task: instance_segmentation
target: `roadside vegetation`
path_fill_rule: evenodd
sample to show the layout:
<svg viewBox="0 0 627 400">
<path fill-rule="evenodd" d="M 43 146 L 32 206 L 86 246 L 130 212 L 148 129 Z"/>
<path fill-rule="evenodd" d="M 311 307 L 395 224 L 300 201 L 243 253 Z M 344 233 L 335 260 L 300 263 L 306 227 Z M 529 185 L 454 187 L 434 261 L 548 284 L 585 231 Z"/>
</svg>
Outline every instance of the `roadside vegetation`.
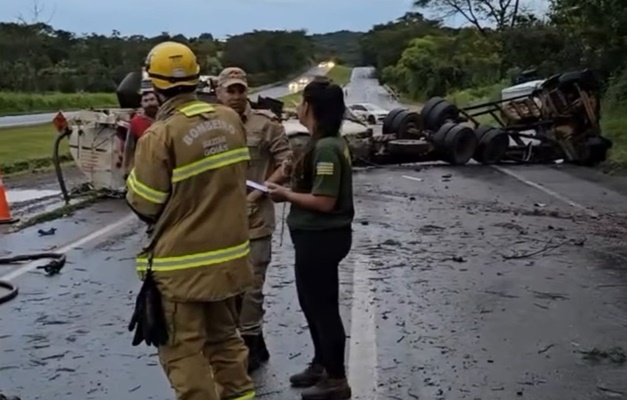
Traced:
<svg viewBox="0 0 627 400">
<path fill-rule="evenodd" d="M 377 74 L 381 81 L 394 89 L 404 101 L 419 103 L 432 96 L 444 96 L 462 105 L 498 98 L 502 88 L 513 85 L 513 80 L 524 70 L 537 69 L 537 78 L 546 78 L 556 73 L 591 67 L 603 82 L 602 123 L 605 135 L 615 142 L 610 157 L 613 163 L 627 164 L 627 9 L 620 1 L 553 0 L 543 14 L 532 8 L 537 2 L 526 0 L 503 2 L 492 0 L 416 0 L 414 10 L 395 21 L 375 26 L 360 39 L 363 53 L 363 64 L 376 66 Z M 425 18 L 419 11 L 427 7 L 441 12 L 442 16 L 454 14 L 466 19 L 469 26 L 462 28 L 449 28 L 439 21 Z"/>
<path fill-rule="evenodd" d="M 94 107 L 117 107 L 117 99 L 114 93 L 31 93 L 9 92 L 0 92 L 0 113 L 6 115 L 14 115 L 27 114 L 39 112 L 53 112 L 61 110 L 73 110 Z"/>
<path fill-rule="evenodd" d="M 340 86 L 346 85 L 350 80 L 352 68 L 344 65 L 339 65 L 337 64 L 328 72 L 327 77 Z M 280 98 L 284 103 L 286 108 L 292 108 L 296 106 L 301 100 L 302 95 L 302 91 L 299 91 Z"/>
<path fill-rule="evenodd" d="M 34 172 L 47 169 L 52 166 L 52 149 L 57 133 L 52 123 L 37 125 L 20 127 L 0 128 L 0 170 L 3 175 L 8 175 L 27 171 Z M 60 153 L 62 161 L 66 161 L 70 159 L 67 141 L 61 143 Z"/>
<path fill-rule="evenodd" d="M 344 31 L 308 36 L 305 31 L 259 31 L 233 36 L 223 42 L 214 39 L 210 32 L 191 38 L 167 33 L 154 37 L 135 36 L 124 37 L 115 31 L 109 36 L 92 34 L 80 36 L 45 24 L 4 23 L 0 24 L 0 100 L 0 114 L 115 105 L 114 88 L 127 72 L 136 69 L 152 46 L 165 39 L 188 43 L 198 55 L 204 74 L 215 74 L 223 67 L 237 65 L 248 71 L 251 86 L 259 86 L 292 76 L 316 62 L 331 59 L 338 63 L 329 76 L 341 85 L 349 81 L 350 65 L 375 65 L 377 78 L 397 92 L 401 100 L 408 103 L 420 103 L 431 96 L 445 96 L 459 104 L 464 105 L 498 97 L 501 89 L 511 84 L 524 71 L 536 68 L 538 79 L 573 69 L 590 68 L 596 71 L 603 84 L 602 123 L 605 134 L 615 142 L 610 156 L 613 163 L 627 164 L 627 8 L 619 1 L 552 0 L 546 10 L 534 9 L 535 0 L 416 0 L 412 10 L 396 20 L 375 26 L 366 33 Z M 454 14 L 467 20 L 466 28 L 452 28 L 444 25 L 440 19 L 427 19 L 420 11 L 427 8 L 441 12 L 441 16 Z M 300 92 L 282 98 L 290 106 L 300 101 Z M 5 154 L 0 152 L 0 163 L 5 162 Z"/>
<path fill-rule="evenodd" d="M 165 32 L 153 38 L 136 35 L 125 37 L 114 31 L 111 35 L 81 35 L 58 29 L 44 23 L 0 23 L 0 115 L 66 110 L 90 107 L 110 107 L 116 105 L 115 88 L 128 72 L 135 70 L 143 61 L 152 46 L 168 39 L 188 44 L 197 54 L 203 74 L 216 75 L 223 67 L 238 66 L 247 71 L 251 88 L 279 81 L 299 73 L 320 61 L 332 59 L 341 62 L 358 62 L 360 56 L 358 39 L 362 34 L 345 31 L 320 35 L 307 35 L 305 31 L 257 31 L 229 37 L 226 41 L 217 41 L 209 32 L 193 38 Z"/>
</svg>

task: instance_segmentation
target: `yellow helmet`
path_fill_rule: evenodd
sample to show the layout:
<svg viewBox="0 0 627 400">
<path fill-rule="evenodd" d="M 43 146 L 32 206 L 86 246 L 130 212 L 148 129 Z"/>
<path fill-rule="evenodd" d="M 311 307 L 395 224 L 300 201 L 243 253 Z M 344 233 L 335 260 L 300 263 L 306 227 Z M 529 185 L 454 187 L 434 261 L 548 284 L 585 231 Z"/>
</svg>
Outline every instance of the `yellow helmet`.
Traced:
<svg viewBox="0 0 627 400">
<path fill-rule="evenodd" d="M 198 86 L 200 67 L 194 53 L 188 46 L 176 42 L 168 41 L 156 45 L 149 53 L 146 59 L 145 68 L 154 88 L 164 90 L 180 86 Z"/>
</svg>

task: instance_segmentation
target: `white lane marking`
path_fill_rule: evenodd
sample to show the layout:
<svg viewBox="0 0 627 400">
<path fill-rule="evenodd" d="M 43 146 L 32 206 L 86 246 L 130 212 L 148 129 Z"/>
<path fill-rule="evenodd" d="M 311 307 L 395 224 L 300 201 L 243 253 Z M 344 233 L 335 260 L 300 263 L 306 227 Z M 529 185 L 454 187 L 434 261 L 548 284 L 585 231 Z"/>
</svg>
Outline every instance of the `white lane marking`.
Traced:
<svg viewBox="0 0 627 400">
<path fill-rule="evenodd" d="M 424 179 L 415 177 L 404 175 L 402 177 L 407 179 L 416 181 L 420 182 L 424 181 L 422 180 Z"/>
<path fill-rule="evenodd" d="M 100 238 L 113 232 L 135 219 L 135 214 L 130 214 L 125 217 L 112 224 L 106 226 L 76 241 L 54 251 L 54 253 L 65 253 L 94 240 Z M 10 281 L 20 276 L 37 268 L 42 263 L 39 261 L 34 261 L 20 267 L 12 272 L 0 277 L 0 280 Z"/>
<path fill-rule="evenodd" d="M 578 203 L 573 201 L 566 197 L 543 186 L 537 183 L 533 182 L 510 170 L 500 166 L 492 165 L 492 169 L 493 168 L 502 173 L 508 175 L 521 182 L 525 184 L 543 192 L 573 207 L 581 210 L 590 216 L 594 218 L 598 218 L 599 214 L 592 210 Z"/>
<path fill-rule="evenodd" d="M 376 326 L 376 312 L 372 289 L 372 281 L 373 273 L 370 269 L 371 264 L 368 257 L 356 254 L 354 258 L 353 281 L 353 298 L 351 308 L 351 319 L 348 370 L 349 380 L 355 400 L 376 400 L 378 396 L 377 390 L 378 384 Z"/>
<path fill-rule="evenodd" d="M 548 195 L 553 197 L 573 207 L 581 210 L 593 218 L 598 218 L 599 214 L 583 205 L 571 200 L 568 198 L 539 184 L 529 180 L 514 172 L 501 166 L 491 165 L 492 168 L 517 180 L 525 184 L 543 192 Z M 422 182 L 423 179 L 404 175 L 402 177 L 406 179 Z"/>
</svg>

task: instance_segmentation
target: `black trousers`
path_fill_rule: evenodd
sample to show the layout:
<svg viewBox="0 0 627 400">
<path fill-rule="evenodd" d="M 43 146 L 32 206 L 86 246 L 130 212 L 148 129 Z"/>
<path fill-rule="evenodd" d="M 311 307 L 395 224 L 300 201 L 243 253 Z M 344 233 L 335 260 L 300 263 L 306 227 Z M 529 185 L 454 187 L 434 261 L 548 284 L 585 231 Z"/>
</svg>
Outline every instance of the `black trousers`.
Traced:
<svg viewBox="0 0 627 400">
<path fill-rule="evenodd" d="M 339 311 L 339 264 L 349 253 L 352 243 L 352 230 L 350 226 L 342 229 L 319 231 L 291 230 L 290 232 L 295 250 L 295 278 L 299 302 L 308 324 L 315 351 L 313 362 L 324 366 L 329 376 L 335 379 L 346 377 L 345 364 L 345 357 L 346 335 Z"/>
</svg>

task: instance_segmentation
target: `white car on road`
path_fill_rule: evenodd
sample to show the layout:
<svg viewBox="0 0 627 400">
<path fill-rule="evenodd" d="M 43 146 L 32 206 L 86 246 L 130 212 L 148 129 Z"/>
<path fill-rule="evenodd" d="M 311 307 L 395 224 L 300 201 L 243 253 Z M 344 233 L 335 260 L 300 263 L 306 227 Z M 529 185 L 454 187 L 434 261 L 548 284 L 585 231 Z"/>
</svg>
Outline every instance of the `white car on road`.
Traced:
<svg viewBox="0 0 627 400">
<path fill-rule="evenodd" d="M 355 103 L 347 105 L 347 106 L 354 114 L 368 122 L 369 124 L 373 125 L 383 121 L 388 114 L 390 110 L 386 110 L 379 106 L 373 104 L 367 103 Z"/>
</svg>

